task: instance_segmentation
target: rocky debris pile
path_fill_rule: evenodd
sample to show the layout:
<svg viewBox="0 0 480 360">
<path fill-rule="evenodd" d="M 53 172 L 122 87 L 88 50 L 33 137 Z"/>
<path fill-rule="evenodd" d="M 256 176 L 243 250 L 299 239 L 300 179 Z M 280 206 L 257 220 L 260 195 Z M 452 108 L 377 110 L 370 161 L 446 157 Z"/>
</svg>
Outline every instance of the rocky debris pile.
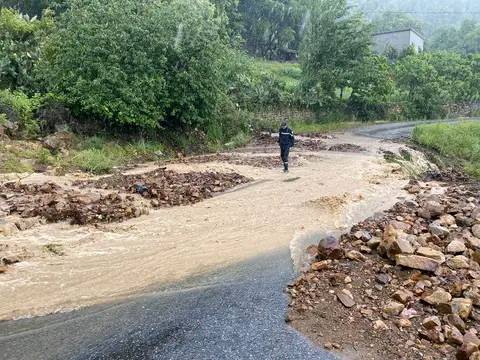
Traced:
<svg viewBox="0 0 480 360">
<path fill-rule="evenodd" d="M 358 145 L 345 143 L 346 144 L 337 144 L 332 146 L 328 149 L 329 151 L 344 152 L 350 152 L 355 153 L 368 151 L 366 149 L 361 146 Z"/>
<path fill-rule="evenodd" d="M 312 139 L 298 140 L 298 138 L 295 142 L 295 148 L 307 151 L 315 152 L 318 151 L 323 151 L 328 150 L 328 146 L 322 140 L 318 139 Z"/>
<path fill-rule="evenodd" d="M 329 140 L 337 138 L 334 135 L 316 132 L 312 132 L 314 133 L 301 133 L 296 135 L 307 138 L 326 139 L 327 139 Z"/>
<path fill-rule="evenodd" d="M 318 246 L 316 258 L 309 270 L 287 289 L 291 296 L 289 318 L 298 329 L 305 331 L 316 340 L 325 344 L 340 343 L 342 347 L 367 345 L 366 351 L 371 358 L 410 359 L 480 359 L 480 186 L 473 184 L 452 183 L 448 185 L 412 181 L 406 189 L 415 198 L 397 204 L 387 212 L 368 219 L 356 226 L 339 240 L 335 238 L 324 239 Z"/>
<path fill-rule="evenodd" d="M 94 187 L 100 189 L 114 189 L 129 193 L 142 195 L 144 198 L 151 199 L 151 203 L 154 208 L 193 204 L 212 197 L 236 186 L 250 182 L 252 180 L 236 173 L 200 172 L 179 173 L 164 169 L 160 169 L 155 171 L 139 175 L 115 175 L 92 181 L 78 181 L 74 185 L 82 187 Z"/>
<path fill-rule="evenodd" d="M 186 164 L 197 163 L 223 162 L 235 165 L 244 165 L 259 168 L 264 168 L 271 169 L 284 167 L 279 155 L 273 156 L 247 156 L 232 154 L 211 154 L 209 155 L 204 155 L 173 160 L 171 163 L 188 163 Z M 299 156 L 291 155 L 290 158 L 291 165 L 297 167 L 302 166 Z"/>
<path fill-rule="evenodd" d="M 53 183 L 35 184 L 21 184 L 17 182 L 11 182 L 0 185 L 0 210 L 5 216 L 18 215 L 23 219 L 34 218 L 42 218 L 49 222 L 56 222 L 69 220 L 72 224 L 78 224 L 82 225 L 103 222 L 116 222 L 139 216 L 148 212 L 147 208 L 138 204 L 133 196 L 121 194 L 114 192 L 104 194 L 92 192 L 87 193 L 69 189 L 65 189 Z M 25 221 L 16 220 L 13 224 L 9 222 L 4 225 L 4 234 L 8 235 L 12 233 L 14 225 L 19 231 L 35 225 Z"/>
</svg>

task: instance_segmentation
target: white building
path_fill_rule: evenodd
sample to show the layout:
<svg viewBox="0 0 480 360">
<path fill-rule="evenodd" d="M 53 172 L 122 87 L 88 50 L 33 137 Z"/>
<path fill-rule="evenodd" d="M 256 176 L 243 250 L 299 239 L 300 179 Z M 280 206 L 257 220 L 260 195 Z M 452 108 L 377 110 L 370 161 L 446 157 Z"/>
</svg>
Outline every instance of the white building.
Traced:
<svg viewBox="0 0 480 360">
<path fill-rule="evenodd" d="M 373 41 L 374 51 L 379 54 L 384 54 L 388 50 L 392 48 L 396 50 L 398 54 L 406 49 L 410 46 L 414 46 L 419 52 L 423 51 L 424 47 L 424 37 L 419 33 L 413 29 L 409 29 L 377 33 L 373 35 Z"/>
</svg>

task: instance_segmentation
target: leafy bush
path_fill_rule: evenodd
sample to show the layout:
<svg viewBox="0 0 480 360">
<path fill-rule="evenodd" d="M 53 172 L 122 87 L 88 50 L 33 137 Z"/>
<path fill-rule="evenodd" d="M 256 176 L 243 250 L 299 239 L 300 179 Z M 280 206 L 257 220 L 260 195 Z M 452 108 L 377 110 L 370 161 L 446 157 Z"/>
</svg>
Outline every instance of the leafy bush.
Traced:
<svg viewBox="0 0 480 360">
<path fill-rule="evenodd" d="M 228 40 L 221 36 L 221 23 L 215 16 L 215 7 L 206 0 L 174 0 L 166 2 L 148 2 L 132 0 L 115 0 L 106 2 L 99 0 L 72 0 L 68 10 L 61 16 L 58 31 L 51 38 L 44 54 L 44 60 L 40 67 L 40 72 L 52 92 L 59 94 L 77 115 L 97 117 L 116 124 L 127 124 L 143 127 L 157 128 L 162 126 L 172 128 L 188 126 L 205 126 L 212 118 L 220 103 L 226 98 L 227 88 L 224 64 L 232 53 L 228 49 Z"/>
<path fill-rule="evenodd" d="M 382 56 L 372 55 L 368 57 L 352 72 L 350 85 L 353 89 L 349 101 L 350 108 L 356 115 L 362 119 L 367 119 L 385 118 L 388 111 L 388 104 L 389 96 L 393 93 L 395 84 L 393 80 L 392 71 L 386 58 Z"/>
<path fill-rule="evenodd" d="M 22 15 L 15 10 L 4 8 L 0 8 L 0 88 L 6 88 L 17 89 L 25 91 L 31 91 L 34 85 L 33 67 L 38 59 L 43 38 L 53 29 L 54 25 L 50 12 L 46 12 L 40 21 L 37 17 L 31 18 L 27 15 Z"/>
<path fill-rule="evenodd" d="M 441 87 L 441 85 L 438 72 L 430 62 L 430 55 L 425 54 L 407 56 L 398 62 L 395 67 L 397 84 L 401 92 L 400 99 L 403 103 L 403 112 L 408 119 L 428 119 L 443 116 L 442 106 L 446 103 L 448 96 L 447 90 Z"/>
<path fill-rule="evenodd" d="M 18 135 L 27 137 L 31 137 L 37 134 L 39 127 L 38 123 L 34 118 L 34 113 L 39 103 L 39 97 L 29 98 L 25 93 L 18 91 L 0 90 L 0 113 L 5 113 L 7 119 L 10 124 L 9 128 L 13 135 Z"/>
</svg>

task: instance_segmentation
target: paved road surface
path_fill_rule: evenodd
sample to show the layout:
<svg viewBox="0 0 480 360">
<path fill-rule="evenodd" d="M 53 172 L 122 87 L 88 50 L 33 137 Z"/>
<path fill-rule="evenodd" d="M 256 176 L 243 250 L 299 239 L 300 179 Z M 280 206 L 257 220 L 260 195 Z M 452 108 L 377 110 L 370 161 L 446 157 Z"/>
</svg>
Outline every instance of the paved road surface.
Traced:
<svg viewBox="0 0 480 360">
<path fill-rule="evenodd" d="M 8 360 L 77 359 L 193 359 L 197 360 L 226 359 L 293 359 L 297 360 L 308 359 L 327 360 L 335 358 L 323 350 L 314 346 L 284 323 L 287 298 L 281 295 L 285 286 L 294 276 L 288 249 L 282 252 L 266 257 L 254 259 L 247 263 L 223 269 L 211 274 L 179 284 L 154 291 L 150 294 L 119 303 L 88 308 L 67 314 L 58 314 L 40 318 L 0 323 L 0 359 Z M 413 123 L 376 126 L 358 130 L 357 134 L 387 138 L 409 136 Z"/>
</svg>

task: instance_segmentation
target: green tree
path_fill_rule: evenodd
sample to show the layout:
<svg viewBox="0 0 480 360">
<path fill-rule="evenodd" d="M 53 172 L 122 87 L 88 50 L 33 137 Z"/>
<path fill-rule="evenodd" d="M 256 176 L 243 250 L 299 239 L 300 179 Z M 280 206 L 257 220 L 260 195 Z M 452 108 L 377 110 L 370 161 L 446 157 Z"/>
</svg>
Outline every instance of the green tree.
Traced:
<svg viewBox="0 0 480 360">
<path fill-rule="evenodd" d="M 446 104 L 449 95 L 442 88 L 438 73 L 434 66 L 430 63 L 429 54 L 420 54 L 418 55 L 411 55 L 403 58 L 395 65 L 397 84 L 401 92 L 401 99 L 404 104 L 404 115 L 410 119 L 421 119 L 425 118 L 429 119 L 442 115 L 442 105 Z"/>
<path fill-rule="evenodd" d="M 383 56 L 371 55 L 364 60 L 352 73 L 350 84 L 352 92 L 349 102 L 350 109 L 358 116 L 363 119 L 385 118 L 388 110 L 388 102 L 394 91 L 395 87 L 392 70 L 387 58 Z"/>
<path fill-rule="evenodd" d="M 39 21 L 37 18 L 31 18 L 27 15 L 22 15 L 14 10 L 4 8 L 0 10 L 0 88 L 9 88 L 32 92 L 34 79 L 32 71 L 35 64 L 38 59 L 42 42 L 45 37 L 54 27 L 53 20 L 49 13 Z"/>
<path fill-rule="evenodd" d="M 304 77 L 303 86 L 310 95 L 318 92 L 317 106 L 332 106 L 337 103 L 336 90 L 348 86 L 349 78 L 356 67 L 370 54 L 371 34 L 370 28 L 361 15 L 350 11 L 345 0 L 322 0 L 314 3 L 310 19 L 302 45 L 301 62 Z"/>
<path fill-rule="evenodd" d="M 239 6 L 239 10 L 243 18 L 243 30 L 242 34 L 245 41 L 246 48 L 252 55 L 272 59 L 280 59 L 294 56 L 298 49 L 303 34 L 302 25 L 308 15 L 308 11 L 310 0 L 240 0 Z"/>
<path fill-rule="evenodd" d="M 72 0 L 67 11 L 60 17 L 58 31 L 51 37 L 38 70 L 46 85 L 45 89 L 61 96 L 73 111 L 84 118 L 94 117 L 118 124 L 129 124 L 144 127 L 167 127 L 204 126 L 213 119 L 219 105 L 226 97 L 225 64 L 231 55 L 226 39 L 222 34 L 222 21 L 216 15 L 215 7 L 208 0 L 176 0 L 161 2 L 126 0 Z"/>
<path fill-rule="evenodd" d="M 472 65 L 468 58 L 457 53 L 443 51 L 424 55 L 428 61 L 436 70 L 441 87 L 448 96 L 448 102 L 456 102 L 469 101 L 479 91 L 473 87 L 471 81 L 473 76 Z"/>
</svg>

